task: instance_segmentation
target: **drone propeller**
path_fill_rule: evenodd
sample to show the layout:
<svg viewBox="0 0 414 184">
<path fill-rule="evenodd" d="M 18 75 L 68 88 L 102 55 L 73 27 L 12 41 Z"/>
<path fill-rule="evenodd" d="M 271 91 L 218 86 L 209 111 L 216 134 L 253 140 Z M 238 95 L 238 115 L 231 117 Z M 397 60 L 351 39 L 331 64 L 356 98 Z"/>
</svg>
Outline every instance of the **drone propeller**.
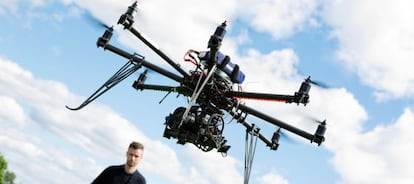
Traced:
<svg viewBox="0 0 414 184">
<path fill-rule="evenodd" d="M 293 137 L 292 137 L 284 131 L 279 127 L 274 133 L 272 137 L 272 142 L 275 139 L 279 140 L 283 140 L 285 143 L 285 141 L 287 142 L 296 144 L 297 143 L 294 139 Z"/>
<path fill-rule="evenodd" d="M 296 140 L 290 135 L 284 131 L 279 132 L 281 133 L 281 139 L 285 142 L 291 143 L 292 144 L 296 144 L 298 143 L 297 140 Z"/>
<path fill-rule="evenodd" d="M 297 143 L 293 138 L 283 131 L 282 133 L 282 129 L 279 127 L 273 134 L 271 140 L 270 139 L 272 147 L 270 146 L 272 150 L 277 150 L 280 144 L 280 140 L 284 140 L 282 141 L 285 142 L 296 144 Z"/>
<path fill-rule="evenodd" d="M 87 12 L 84 14 L 85 20 L 86 20 L 95 27 L 101 28 L 105 28 L 108 29 L 112 26 L 109 26 L 102 21 L 98 19 L 89 12 Z"/>
<path fill-rule="evenodd" d="M 327 89 L 325 88 L 330 88 L 330 86 L 323 82 L 315 80 L 312 80 L 308 77 L 310 83 L 319 87 L 323 88 Z"/>
<path fill-rule="evenodd" d="M 326 119 L 325 119 L 322 121 L 314 117 L 308 116 L 306 118 L 311 120 L 312 123 L 321 124 L 326 124 Z"/>
</svg>

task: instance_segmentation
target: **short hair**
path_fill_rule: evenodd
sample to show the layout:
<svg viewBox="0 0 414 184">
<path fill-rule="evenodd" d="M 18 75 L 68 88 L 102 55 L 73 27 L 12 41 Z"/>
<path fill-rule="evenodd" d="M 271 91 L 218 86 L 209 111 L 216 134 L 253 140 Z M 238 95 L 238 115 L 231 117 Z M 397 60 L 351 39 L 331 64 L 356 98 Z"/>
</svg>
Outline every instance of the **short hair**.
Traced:
<svg viewBox="0 0 414 184">
<path fill-rule="evenodd" d="M 139 149 L 144 150 L 144 145 L 143 144 L 139 142 L 134 141 L 130 143 L 129 148 L 135 149 Z"/>
</svg>

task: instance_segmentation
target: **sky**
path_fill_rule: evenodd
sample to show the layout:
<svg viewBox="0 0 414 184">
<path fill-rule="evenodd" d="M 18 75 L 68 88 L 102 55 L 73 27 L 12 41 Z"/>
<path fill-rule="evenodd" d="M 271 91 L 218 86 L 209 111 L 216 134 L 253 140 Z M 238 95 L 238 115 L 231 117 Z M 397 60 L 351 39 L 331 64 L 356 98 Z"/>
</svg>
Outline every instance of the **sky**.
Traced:
<svg viewBox="0 0 414 184">
<path fill-rule="evenodd" d="M 327 120 L 326 142 L 319 146 L 287 131 L 277 151 L 271 150 L 258 140 L 249 183 L 268 184 L 299 184 L 303 183 L 342 184 L 365 184 L 414 183 L 414 153 L 414 78 L 411 61 L 414 56 L 414 1 L 402 0 L 331 0 L 258 0 L 199 1 L 181 0 L 174 1 L 140 0 L 133 26 L 187 71 L 193 67 L 181 59 L 188 49 L 207 50 L 208 39 L 218 25 L 227 20 L 227 32 L 220 50 L 232 58 L 247 76 L 242 86 L 244 91 L 284 94 L 293 94 L 307 76 L 325 83 L 329 88 L 313 86 L 310 92 L 310 103 L 306 106 L 260 101 L 244 100 L 247 105 L 313 134 L 318 126 L 309 119 Z M 142 70 L 126 79 L 80 111 L 69 111 L 64 105 L 74 107 L 80 104 L 124 64 L 127 60 L 115 54 L 96 47 L 96 41 L 105 31 L 90 20 L 89 14 L 108 25 L 114 25 L 115 31 L 110 43 L 129 52 L 142 55 L 147 60 L 173 72 L 172 68 L 129 32 L 116 24 L 119 17 L 133 1 L 93 0 L 1 0 L 0 8 L 0 105 L 0 151 L 8 162 L 9 170 L 15 172 L 17 183 L 90 183 L 106 166 L 124 163 L 127 146 L 133 139 L 145 144 L 144 158 L 138 167 L 149 183 L 163 184 L 168 183 L 243 183 L 245 143 L 245 129 L 235 121 L 226 124 L 224 135 L 231 146 L 226 157 L 215 151 L 203 152 L 191 144 L 177 145 L 176 140 L 163 138 L 165 117 L 177 107 L 187 105 L 185 97 L 170 94 L 162 103 L 158 102 L 167 94 L 160 92 L 135 90 L 130 86 Z M 264 135 L 270 138 L 277 127 L 252 116 L 248 116 L 248 122 L 256 124 Z M 153 84 L 179 85 L 172 80 L 150 71 L 147 82 Z"/>
</svg>

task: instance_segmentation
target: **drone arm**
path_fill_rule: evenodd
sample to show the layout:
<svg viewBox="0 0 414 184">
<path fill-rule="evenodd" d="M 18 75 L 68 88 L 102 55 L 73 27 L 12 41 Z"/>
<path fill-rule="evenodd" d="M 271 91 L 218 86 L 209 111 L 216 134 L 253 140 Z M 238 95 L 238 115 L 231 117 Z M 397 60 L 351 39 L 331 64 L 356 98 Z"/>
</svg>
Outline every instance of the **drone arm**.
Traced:
<svg viewBox="0 0 414 184">
<path fill-rule="evenodd" d="M 177 75 L 147 61 L 143 58 L 135 56 L 137 55 L 135 54 L 131 54 L 127 52 L 108 43 L 104 44 L 106 45 L 97 45 L 101 47 L 102 47 L 106 50 L 108 50 L 123 57 L 127 59 L 132 60 L 135 62 L 142 63 L 142 65 L 165 76 L 169 78 L 178 82 L 182 82 L 183 78 Z"/>
<path fill-rule="evenodd" d="M 132 5 L 128 7 L 127 11 L 123 14 L 121 16 L 118 21 L 118 25 L 119 23 L 125 27 L 123 28 L 128 30 L 145 44 L 163 59 L 181 74 L 186 78 L 189 78 L 190 76 L 187 72 L 180 67 L 179 64 L 176 63 L 171 59 L 164 53 L 145 38 L 138 30 L 133 27 L 132 26 L 134 22 L 134 14 L 137 10 L 136 11 L 137 5 L 137 1 L 135 1 Z"/>
<path fill-rule="evenodd" d="M 190 76 L 186 71 L 181 68 L 179 64 L 176 63 L 164 53 L 159 49 L 149 42 L 139 31 L 132 27 L 131 26 L 128 30 L 138 38 L 145 44 L 161 57 L 163 59 L 175 69 L 186 78 L 189 78 Z"/>
<path fill-rule="evenodd" d="M 313 141 L 320 144 L 317 139 L 315 139 L 314 135 L 311 134 L 295 127 L 281 121 L 277 119 L 263 113 L 247 106 L 242 104 L 239 104 L 238 108 L 243 111 L 249 114 L 251 114 L 272 124 L 281 128 L 289 131 L 296 134 L 313 142 Z"/>
<path fill-rule="evenodd" d="M 160 85 L 143 84 L 141 82 L 141 84 L 134 82 L 133 87 L 134 88 L 137 90 L 144 90 L 144 89 L 160 91 L 173 92 L 178 92 L 177 87 L 166 86 Z"/>
<path fill-rule="evenodd" d="M 159 85 L 145 84 L 138 84 L 134 82 L 134 83 L 133 87 L 137 90 L 151 90 L 169 92 L 173 92 L 185 95 L 186 96 L 190 96 L 192 93 L 192 91 L 188 88 L 181 86 L 176 87 Z"/>
<path fill-rule="evenodd" d="M 223 94 L 227 97 L 242 98 L 252 99 L 265 100 L 271 100 L 278 101 L 282 102 L 289 103 L 295 102 L 296 97 L 291 95 L 287 95 L 269 94 L 261 93 L 245 92 L 231 91 L 227 91 Z"/>
<path fill-rule="evenodd" d="M 316 83 L 312 81 L 311 82 L 310 77 L 308 77 L 302 82 L 300 87 L 298 91 L 293 94 L 295 95 L 286 95 L 272 94 L 258 93 L 246 92 L 230 91 L 226 91 L 224 95 L 227 97 L 242 98 L 252 99 L 265 100 L 272 100 L 284 102 L 289 103 L 303 104 L 305 105 L 310 102 L 309 101 L 309 92 L 311 88 L 311 83 Z"/>
</svg>

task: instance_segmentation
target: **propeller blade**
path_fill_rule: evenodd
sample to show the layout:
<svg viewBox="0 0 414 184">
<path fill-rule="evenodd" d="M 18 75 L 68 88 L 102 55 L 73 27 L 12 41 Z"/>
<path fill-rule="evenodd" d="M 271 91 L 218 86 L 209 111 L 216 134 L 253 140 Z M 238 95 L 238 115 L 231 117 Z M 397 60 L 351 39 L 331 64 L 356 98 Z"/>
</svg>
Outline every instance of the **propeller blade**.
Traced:
<svg viewBox="0 0 414 184">
<path fill-rule="evenodd" d="M 87 21 L 95 27 L 104 28 L 106 28 L 107 29 L 111 27 L 109 26 L 102 21 L 95 17 L 89 12 L 86 12 L 84 15 L 86 21 Z"/>
<path fill-rule="evenodd" d="M 281 138 L 282 140 L 292 144 L 297 144 L 298 142 L 291 136 L 285 132 L 283 131 L 281 131 L 280 134 L 281 134 Z"/>
<path fill-rule="evenodd" d="M 323 82 L 318 80 L 314 80 L 310 78 L 312 77 L 308 76 L 305 80 L 306 80 L 310 83 L 319 87 L 324 88 L 330 88 L 330 86 Z M 299 70 L 299 72 L 298 70 L 299 74 L 304 76 L 306 75 L 304 71 Z"/>
<path fill-rule="evenodd" d="M 321 124 L 325 123 L 326 125 L 326 119 L 325 119 L 322 121 L 316 118 L 308 116 L 307 118 L 309 119 L 314 123 Z"/>
<path fill-rule="evenodd" d="M 310 80 L 309 79 L 310 83 L 322 88 L 326 88 L 326 89 L 331 87 L 325 83 L 324 83 L 320 81 Z"/>
<path fill-rule="evenodd" d="M 297 140 L 296 142 L 293 137 L 288 134 L 280 128 L 278 128 L 272 138 L 272 141 L 276 141 L 279 145 L 281 143 L 278 141 L 283 140 L 281 141 L 291 143 L 293 144 L 297 144 Z M 278 140 L 273 140 L 273 139 L 277 139 Z"/>
</svg>

